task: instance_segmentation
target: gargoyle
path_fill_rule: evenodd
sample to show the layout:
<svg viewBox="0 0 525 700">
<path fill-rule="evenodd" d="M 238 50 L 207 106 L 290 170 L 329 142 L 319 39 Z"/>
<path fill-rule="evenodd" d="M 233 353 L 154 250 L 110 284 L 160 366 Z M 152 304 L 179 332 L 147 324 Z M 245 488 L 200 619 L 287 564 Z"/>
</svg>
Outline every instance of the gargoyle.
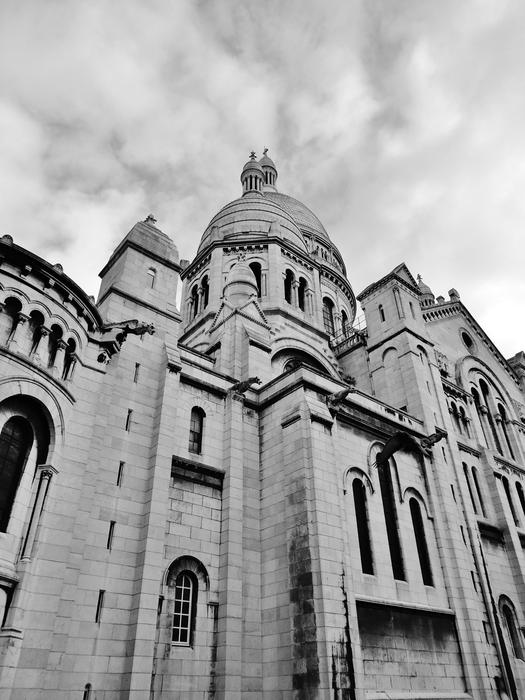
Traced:
<svg viewBox="0 0 525 700">
<path fill-rule="evenodd" d="M 153 324 L 148 324 L 144 322 L 141 322 L 136 319 L 127 320 L 103 325 L 102 330 L 103 333 L 118 329 L 123 331 L 124 337 L 129 334 L 142 336 L 146 333 L 151 334 L 155 334 L 155 328 Z"/>
<path fill-rule="evenodd" d="M 354 391 L 354 386 L 350 386 L 338 392 L 336 392 L 326 397 L 326 402 L 329 409 L 337 409 L 340 405 L 346 398 L 348 394 Z"/>
<path fill-rule="evenodd" d="M 245 392 L 254 384 L 260 384 L 263 382 L 257 377 L 251 377 L 246 380 L 238 382 L 228 389 L 232 393 L 244 395 Z"/>
<path fill-rule="evenodd" d="M 447 433 L 438 429 L 438 432 L 432 434 L 424 438 L 422 438 L 420 442 L 421 446 L 424 450 L 428 450 L 435 444 L 441 440 L 446 437 Z"/>
</svg>

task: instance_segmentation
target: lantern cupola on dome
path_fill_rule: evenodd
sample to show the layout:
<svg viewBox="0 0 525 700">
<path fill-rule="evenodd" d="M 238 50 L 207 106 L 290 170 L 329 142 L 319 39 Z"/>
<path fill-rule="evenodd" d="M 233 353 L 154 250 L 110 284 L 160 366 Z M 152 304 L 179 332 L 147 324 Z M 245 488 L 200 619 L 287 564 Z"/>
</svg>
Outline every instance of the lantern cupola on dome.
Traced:
<svg viewBox="0 0 525 700">
<path fill-rule="evenodd" d="M 276 167 L 272 159 L 267 154 L 269 148 L 264 148 L 263 155 L 259 162 L 264 172 L 264 178 L 263 191 L 265 192 L 269 191 L 273 192 L 277 191 L 275 184 L 278 176 Z"/>
<path fill-rule="evenodd" d="M 433 293 L 431 289 L 428 285 L 423 282 L 421 275 L 418 275 L 417 278 L 418 283 L 418 287 L 421 293 L 421 306 L 430 306 L 435 304 L 435 298 Z"/>
<path fill-rule="evenodd" d="M 243 195 L 257 193 L 262 194 L 264 175 L 263 168 L 256 159 L 255 151 L 251 151 L 250 159 L 244 166 L 240 177 L 243 188 Z"/>
</svg>

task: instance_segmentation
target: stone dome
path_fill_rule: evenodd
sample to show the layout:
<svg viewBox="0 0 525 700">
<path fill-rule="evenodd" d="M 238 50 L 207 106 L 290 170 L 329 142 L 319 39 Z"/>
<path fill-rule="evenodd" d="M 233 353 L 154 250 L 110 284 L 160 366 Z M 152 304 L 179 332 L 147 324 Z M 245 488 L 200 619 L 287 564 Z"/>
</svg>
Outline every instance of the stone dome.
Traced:
<svg viewBox="0 0 525 700">
<path fill-rule="evenodd" d="M 202 251 L 205 247 L 216 240 L 230 241 L 235 244 L 236 239 L 249 235 L 255 237 L 266 238 L 270 235 L 282 237 L 304 252 L 307 250 L 305 241 L 297 224 L 294 219 L 278 202 L 271 199 L 266 194 L 262 195 L 255 192 L 248 192 L 242 197 L 231 202 L 224 207 L 213 217 L 205 231 L 200 243 L 198 252 Z"/>
<path fill-rule="evenodd" d="M 315 234 L 326 242 L 331 244 L 330 239 L 323 225 L 316 215 L 304 204 L 298 200 L 288 195 L 278 192 L 269 192 L 264 193 L 265 197 L 270 199 L 278 204 L 291 216 L 301 230 L 303 230 L 307 233 Z"/>
</svg>

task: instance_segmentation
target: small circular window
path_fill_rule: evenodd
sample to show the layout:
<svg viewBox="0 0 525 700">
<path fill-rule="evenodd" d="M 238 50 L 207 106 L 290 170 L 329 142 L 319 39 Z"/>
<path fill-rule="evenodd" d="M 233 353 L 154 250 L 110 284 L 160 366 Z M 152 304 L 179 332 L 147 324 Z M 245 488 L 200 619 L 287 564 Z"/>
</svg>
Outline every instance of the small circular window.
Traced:
<svg viewBox="0 0 525 700">
<path fill-rule="evenodd" d="M 464 330 L 460 330 L 460 335 L 463 343 L 467 349 L 471 354 L 476 354 L 477 350 L 476 343 L 468 332 Z"/>
</svg>

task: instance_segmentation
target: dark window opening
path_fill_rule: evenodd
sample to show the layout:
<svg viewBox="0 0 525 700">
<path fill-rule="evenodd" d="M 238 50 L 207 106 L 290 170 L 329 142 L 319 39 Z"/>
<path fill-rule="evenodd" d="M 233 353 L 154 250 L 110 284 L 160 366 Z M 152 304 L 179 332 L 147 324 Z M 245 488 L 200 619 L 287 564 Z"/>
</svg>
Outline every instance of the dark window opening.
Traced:
<svg viewBox="0 0 525 700">
<path fill-rule="evenodd" d="M 96 623 L 100 623 L 104 604 L 105 590 L 100 589 L 99 591 L 96 610 L 95 617 L 95 621 Z"/>
<path fill-rule="evenodd" d="M 382 305 L 379 305 L 378 308 L 380 320 L 381 322 L 385 322 L 386 319 L 385 316 L 384 310 Z"/>
<path fill-rule="evenodd" d="M 335 335 L 334 312 L 334 303 L 327 297 L 323 297 L 323 319 L 325 331 L 331 336 Z"/>
<path fill-rule="evenodd" d="M 517 482 L 516 484 L 516 488 L 518 495 L 523 514 L 525 517 L 525 497 L 523 488 L 521 484 L 522 483 Z"/>
<path fill-rule="evenodd" d="M 29 324 L 30 331 L 31 335 L 31 346 L 30 353 L 35 352 L 39 344 L 41 338 L 42 332 L 42 327 L 44 324 L 44 316 L 38 311 L 32 311 L 30 315 Z"/>
<path fill-rule="evenodd" d="M 122 486 L 123 479 L 124 473 L 125 462 L 124 461 L 120 461 L 117 475 L 117 479 L 116 483 L 118 487 Z"/>
<path fill-rule="evenodd" d="M 515 525 L 519 527 L 519 520 L 516 513 L 511 493 L 508 478 L 504 476 L 501 479 L 503 484 L 509 506 Z"/>
<path fill-rule="evenodd" d="M 485 406 L 487 409 L 487 417 L 494 441 L 495 446 L 499 454 L 503 455 L 503 453 L 493 417 L 491 411 L 489 399 L 489 390 L 487 384 L 481 379 L 479 385 L 484 400 Z"/>
<path fill-rule="evenodd" d="M 131 427 L 131 423 L 133 412 L 133 410 L 129 409 L 128 408 L 125 424 L 125 430 L 129 432 Z"/>
<path fill-rule="evenodd" d="M 284 283 L 284 297 L 286 302 L 290 304 L 292 303 L 292 290 L 294 279 L 294 275 L 291 270 L 287 269 L 285 274 Z"/>
<path fill-rule="evenodd" d="M 134 383 L 137 383 L 139 378 L 140 370 L 140 365 L 139 363 L 135 363 L 134 373 L 133 380 Z"/>
<path fill-rule="evenodd" d="M 67 342 L 65 351 L 64 360 L 64 366 L 62 376 L 63 380 L 69 379 L 71 375 L 75 358 L 76 347 L 76 343 L 74 339 L 70 338 Z"/>
<path fill-rule="evenodd" d="M 367 503 L 365 486 L 357 477 L 353 482 L 352 486 L 357 527 L 362 572 L 368 574 L 374 574 L 369 524 Z"/>
<path fill-rule="evenodd" d="M 523 659 L 523 651 L 515 619 L 514 613 L 508 604 L 504 604 L 501 609 L 505 624 L 511 643 L 513 653 L 516 658 Z"/>
<path fill-rule="evenodd" d="M 378 461 L 378 473 L 385 520 L 392 568 L 394 578 L 398 580 L 406 580 L 404 569 L 400 539 L 399 534 L 397 514 L 390 466 L 388 461 Z"/>
<path fill-rule="evenodd" d="M 433 579 L 424 527 L 420 505 L 415 498 L 411 498 L 409 503 L 418 555 L 424 585 L 433 586 Z"/>
<path fill-rule="evenodd" d="M 501 426 L 505 439 L 506 444 L 510 455 L 513 460 L 515 458 L 513 452 L 507 425 L 507 417 L 505 409 L 501 404 L 498 404 L 498 411 L 501 418 Z"/>
<path fill-rule="evenodd" d="M 110 521 L 107 540 L 106 547 L 107 550 L 111 550 L 112 548 L 114 533 L 115 529 L 116 521 Z"/>
<path fill-rule="evenodd" d="M 466 463 L 462 463 L 464 474 L 468 489 L 469 494 L 473 509 L 475 514 L 479 513 L 478 512 L 470 480 L 469 472 L 468 467 Z"/>
<path fill-rule="evenodd" d="M 258 297 L 261 298 L 262 294 L 262 271 L 260 263 L 252 262 L 249 266 L 252 271 L 254 275 L 256 280 Z"/>
<path fill-rule="evenodd" d="M 51 327 L 49 337 L 49 357 L 48 366 L 51 367 L 55 364 L 56 356 L 59 344 L 59 342 L 62 338 L 63 334 L 62 328 L 54 323 Z"/>
<path fill-rule="evenodd" d="M 6 532 L 16 494 L 33 441 L 33 431 L 28 421 L 21 417 L 16 416 L 9 419 L 4 425 L 0 434 L 0 532 Z"/>
<path fill-rule="evenodd" d="M 156 270 L 153 268 L 149 268 L 147 272 L 147 285 L 150 289 L 154 289 L 155 288 L 156 278 Z"/>
<path fill-rule="evenodd" d="M 191 412 L 190 423 L 189 444 L 188 451 L 199 455 L 202 451 L 202 446 L 203 432 L 205 413 L 200 407 L 194 407 Z"/>
<path fill-rule="evenodd" d="M 484 499 L 483 499 L 477 471 L 475 467 L 472 467 L 472 474 L 475 487 L 483 517 L 487 517 L 484 503 Z"/>
<path fill-rule="evenodd" d="M 199 300 L 198 289 L 196 285 L 192 289 L 191 293 L 190 312 L 190 320 L 194 319 L 197 315 L 199 310 Z"/>
<path fill-rule="evenodd" d="M 202 295 L 202 304 L 203 308 L 207 308 L 209 301 L 209 281 L 207 276 L 204 276 L 201 283 Z"/>
<path fill-rule="evenodd" d="M 349 333 L 351 329 L 348 316 L 345 310 L 341 310 L 341 315 L 342 329 L 343 335 L 347 336 Z"/>
</svg>

